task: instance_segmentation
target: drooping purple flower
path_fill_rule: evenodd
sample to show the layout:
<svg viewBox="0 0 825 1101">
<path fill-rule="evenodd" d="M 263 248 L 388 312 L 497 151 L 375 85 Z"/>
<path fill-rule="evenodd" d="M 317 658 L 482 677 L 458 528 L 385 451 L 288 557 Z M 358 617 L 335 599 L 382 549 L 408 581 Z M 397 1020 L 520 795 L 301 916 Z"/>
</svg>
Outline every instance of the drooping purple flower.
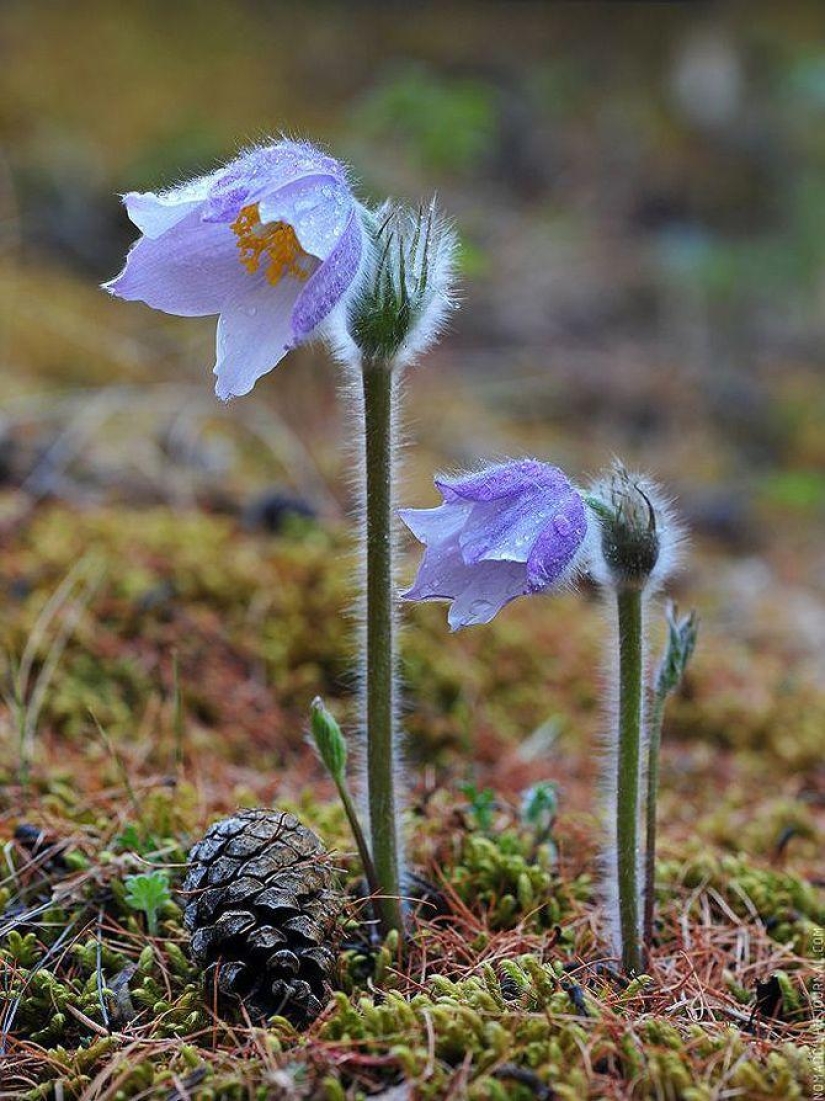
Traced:
<svg viewBox="0 0 825 1101">
<path fill-rule="evenodd" d="M 494 465 L 480 472 L 452 478 L 435 478 L 444 503 L 436 508 L 400 510 L 401 519 L 426 548 L 414 585 L 402 595 L 408 600 L 446 599 L 452 602 L 447 619 L 452 629 L 489 622 L 506 603 L 522 595 L 544 592 L 561 584 L 575 570 L 587 531 L 587 512 L 582 498 L 560 469 L 534 460 L 520 460 Z"/>
<path fill-rule="evenodd" d="M 128 215 L 143 234 L 128 254 L 125 268 L 118 277 L 103 286 L 112 294 L 181 316 L 219 315 L 217 330 L 216 393 L 222 400 L 248 393 L 260 377 L 275 367 L 287 352 L 310 337 L 345 299 L 359 272 L 364 248 L 361 215 L 341 164 L 306 142 L 283 141 L 247 150 L 223 168 L 158 194 L 132 192 L 123 196 Z"/>
</svg>

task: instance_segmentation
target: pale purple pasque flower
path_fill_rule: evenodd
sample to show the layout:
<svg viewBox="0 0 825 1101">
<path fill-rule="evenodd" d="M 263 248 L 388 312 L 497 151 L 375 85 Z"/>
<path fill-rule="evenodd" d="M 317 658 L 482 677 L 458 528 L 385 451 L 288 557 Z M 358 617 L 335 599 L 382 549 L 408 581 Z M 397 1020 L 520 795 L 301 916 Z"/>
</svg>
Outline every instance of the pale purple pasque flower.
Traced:
<svg viewBox="0 0 825 1101">
<path fill-rule="evenodd" d="M 400 510 L 401 519 L 426 549 L 414 585 L 402 595 L 408 600 L 446 599 L 452 601 L 447 620 L 452 629 L 489 622 L 506 603 L 522 595 L 545 592 L 563 583 L 576 570 L 587 532 L 587 512 L 583 500 L 561 469 L 533 460 L 519 460 L 495 465 L 478 472 L 450 478 L 440 477 L 434 480 L 445 502 L 436 508 Z"/>
<path fill-rule="evenodd" d="M 122 274 L 104 286 L 111 294 L 180 316 L 219 315 L 217 330 L 216 394 L 224 400 L 249 393 L 257 379 L 274 368 L 287 352 L 312 336 L 346 298 L 359 273 L 364 245 L 360 208 L 352 195 L 343 165 L 308 143 L 285 140 L 249 149 L 217 171 L 157 194 L 132 192 L 123 196 L 128 215 L 143 234 L 129 253 Z"/>
</svg>

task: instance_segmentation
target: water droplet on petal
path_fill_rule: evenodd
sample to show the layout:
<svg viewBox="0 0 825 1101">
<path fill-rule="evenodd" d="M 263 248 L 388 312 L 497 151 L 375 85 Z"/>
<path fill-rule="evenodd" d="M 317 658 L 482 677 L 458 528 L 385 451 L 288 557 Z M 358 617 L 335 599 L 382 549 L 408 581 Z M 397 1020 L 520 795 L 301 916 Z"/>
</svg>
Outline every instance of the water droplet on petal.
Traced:
<svg viewBox="0 0 825 1101">
<path fill-rule="evenodd" d="M 560 515 L 554 518 L 553 525 L 555 530 L 559 535 L 564 536 L 569 534 L 572 526 L 570 521 L 566 516 Z"/>
<path fill-rule="evenodd" d="M 477 619 L 484 619 L 488 617 L 493 610 L 493 605 L 489 600 L 483 599 L 477 599 L 472 602 L 468 610 L 468 618 Z"/>
</svg>

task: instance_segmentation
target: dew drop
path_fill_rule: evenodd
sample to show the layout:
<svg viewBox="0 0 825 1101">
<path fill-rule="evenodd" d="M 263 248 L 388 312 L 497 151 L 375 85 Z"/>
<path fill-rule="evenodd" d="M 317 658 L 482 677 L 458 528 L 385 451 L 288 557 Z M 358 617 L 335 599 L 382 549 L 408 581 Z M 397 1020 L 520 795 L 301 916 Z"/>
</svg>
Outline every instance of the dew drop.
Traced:
<svg viewBox="0 0 825 1101">
<path fill-rule="evenodd" d="M 494 607 L 491 602 L 485 599 L 473 600 L 468 610 L 469 614 L 473 619 L 487 617 Z"/>
</svg>

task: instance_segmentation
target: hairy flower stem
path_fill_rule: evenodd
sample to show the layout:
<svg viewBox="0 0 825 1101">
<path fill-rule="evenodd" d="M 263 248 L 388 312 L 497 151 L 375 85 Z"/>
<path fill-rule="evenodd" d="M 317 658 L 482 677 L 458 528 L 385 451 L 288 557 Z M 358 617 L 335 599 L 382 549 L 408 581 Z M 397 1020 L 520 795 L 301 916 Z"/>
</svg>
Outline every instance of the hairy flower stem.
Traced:
<svg viewBox="0 0 825 1101">
<path fill-rule="evenodd" d="M 366 710 L 368 797 L 372 855 L 380 893 L 375 904 L 384 936 L 394 929 L 403 936 L 403 919 L 401 905 L 395 788 L 394 701 L 395 655 L 392 516 L 393 402 L 394 383 L 391 365 L 383 360 L 365 360 L 362 367 L 365 430 L 366 597 Z"/>
<path fill-rule="evenodd" d="M 649 952 L 652 941 L 654 909 L 656 840 L 657 820 L 657 803 L 659 780 L 659 763 L 663 718 L 667 692 L 657 690 L 653 696 L 649 727 L 649 739 L 647 769 L 645 873 L 645 882 L 643 932 L 643 941 L 645 952 Z"/>
<path fill-rule="evenodd" d="M 617 590 L 620 665 L 619 672 L 619 735 L 617 765 L 616 828 L 619 915 L 623 969 L 629 973 L 641 973 L 642 957 L 639 935 L 638 847 L 639 819 L 640 755 L 642 724 L 643 680 L 643 612 L 641 591 L 637 587 L 624 586 Z"/>
</svg>

